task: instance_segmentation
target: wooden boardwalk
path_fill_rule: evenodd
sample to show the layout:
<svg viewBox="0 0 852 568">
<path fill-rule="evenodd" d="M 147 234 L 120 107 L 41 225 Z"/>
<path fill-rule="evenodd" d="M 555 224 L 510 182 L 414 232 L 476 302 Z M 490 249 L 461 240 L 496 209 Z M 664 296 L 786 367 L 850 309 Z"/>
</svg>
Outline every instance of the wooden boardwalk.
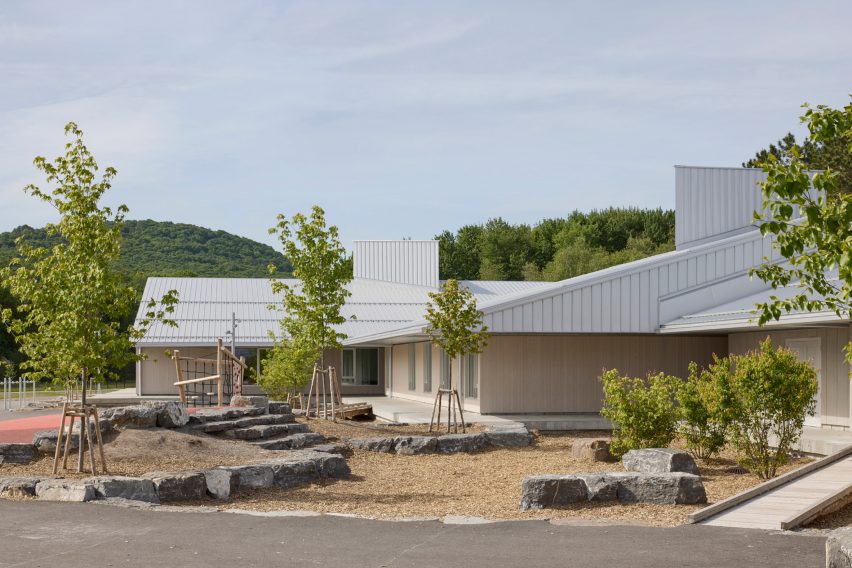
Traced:
<svg viewBox="0 0 852 568">
<path fill-rule="evenodd" d="M 690 521 L 708 525 L 745 528 L 788 530 L 796 527 L 852 501 L 852 448 L 847 448 L 842 451 L 802 467 L 726 500 L 699 511 L 690 516 Z"/>
</svg>

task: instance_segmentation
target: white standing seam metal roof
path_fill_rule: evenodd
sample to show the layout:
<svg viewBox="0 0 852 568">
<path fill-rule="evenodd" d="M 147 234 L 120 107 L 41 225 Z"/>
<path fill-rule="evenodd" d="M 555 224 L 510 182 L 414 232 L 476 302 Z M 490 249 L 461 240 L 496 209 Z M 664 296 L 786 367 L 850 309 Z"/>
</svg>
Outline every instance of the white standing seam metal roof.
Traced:
<svg viewBox="0 0 852 568">
<path fill-rule="evenodd" d="M 137 321 L 144 317 L 144 305 L 151 299 L 159 299 L 170 290 L 177 290 L 179 299 L 175 312 L 168 318 L 178 323 L 178 328 L 158 322 L 152 323 L 143 339 L 138 342 L 138 346 L 210 345 L 231 329 L 232 313 L 239 320 L 237 330 L 237 344 L 248 346 L 263 346 L 272 344 L 270 333 L 279 335 L 280 312 L 268 307 L 280 305 L 281 297 L 273 293 L 269 280 L 262 278 L 210 278 L 152 277 L 147 280 L 143 295 L 143 301 L 137 315 Z M 436 288 L 356 278 L 347 286 L 351 293 L 342 312 L 347 321 L 338 328 L 352 340 L 365 335 L 371 335 L 415 321 L 423 317 L 430 292 L 434 292 Z M 471 290 L 480 303 L 513 292 L 543 288 L 551 283 L 525 282 L 461 281 L 461 285 Z M 298 279 L 281 279 L 287 283 L 298 287 Z"/>
<path fill-rule="evenodd" d="M 803 291 L 796 282 L 782 288 L 765 290 L 739 299 L 680 317 L 660 325 L 660 333 L 683 333 L 713 330 L 729 330 L 753 327 L 757 326 L 758 315 L 756 311 L 756 304 L 769 302 L 773 296 L 779 299 L 788 299 Z M 849 322 L 849 318 L 845 319 L 830 311 L 812 312 L 795 311 L 781 316 L 781 320 L 769 322 L 765 325 L 773 326 L 838 323 Z"/>
</svg>

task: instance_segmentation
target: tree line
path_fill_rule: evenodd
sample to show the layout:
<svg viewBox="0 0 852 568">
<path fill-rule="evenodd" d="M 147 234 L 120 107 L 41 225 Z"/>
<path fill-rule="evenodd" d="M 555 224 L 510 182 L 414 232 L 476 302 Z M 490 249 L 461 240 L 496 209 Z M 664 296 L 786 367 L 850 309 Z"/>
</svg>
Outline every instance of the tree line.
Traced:
<svg viewBox="0 0 852 568">
<path fill-rule="evenodd" d="M 534 225 L 510 223 L 501 218 L 491 219 L 483 224 L 464 225 L 454 233 L 446 230 L 435 237 L 439 242 L 439 270 L 441 279 L 480 280 L 561 280 L 674 249 L 675 212 L 670 209 L 611 208 L 584 213 L 576 211 L 563 218 L 547 218 Z"/>
</svg>

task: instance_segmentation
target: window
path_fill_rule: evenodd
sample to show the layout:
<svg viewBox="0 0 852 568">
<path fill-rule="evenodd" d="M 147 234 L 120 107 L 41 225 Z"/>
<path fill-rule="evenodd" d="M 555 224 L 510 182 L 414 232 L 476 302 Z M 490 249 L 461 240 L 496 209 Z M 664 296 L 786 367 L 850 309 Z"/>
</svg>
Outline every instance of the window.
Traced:
<svg viewBox="0 0 852 568">
<path fill-rule="evenodd" d="M 348 384 L 355 384 L 355 349 L 344 349 L 342 355 L 342 382 Z"/>
<path fill-rule="evenodd" d="M 423 343 L 423 392 L 431 392 L 432 388 L 431 384 L 432 354 L 431 343 Z"/>
<path fill-rule="evenodd" d="M 378 385 L 379 375 L 379 348 L 356 348 L 354 349 L 344 349 L 342 355 L 342 374 L 341 379 L 342 383 L 352 385 Z"/>
<path fill-rule="evenodd" d="M 258 349 L 254 348 L 236 347 L 234 354 L 237 358 L 244 357 L 247 368 L 243 378 L 244 384 L 252 384 L 256 382 L 256 379 L 259 373 L 259 368 Z"/>
<path fill-rule="evenodd" d="M 416 372 L 415 367 L 416 349 L 416 345 L 412 343 L 408 347 L 408 390 L 412 391 L 416 390 Z"/>
<path fill-rule="evenodd" d="M 478 357 L 474 353 L 465 357 L 465 363 L 466 363 L 464 371 L 465 377 L 465 398 L 478 398 Z"/>
<path fill-rule="evenodd" d="M 440 388 L 444 389 L 448 389 L 450 384 L 450 378 L 451 368 L 452 362 L 448 355 L 441 349 L 441 358 L 440 381 Z"/>
</svg>

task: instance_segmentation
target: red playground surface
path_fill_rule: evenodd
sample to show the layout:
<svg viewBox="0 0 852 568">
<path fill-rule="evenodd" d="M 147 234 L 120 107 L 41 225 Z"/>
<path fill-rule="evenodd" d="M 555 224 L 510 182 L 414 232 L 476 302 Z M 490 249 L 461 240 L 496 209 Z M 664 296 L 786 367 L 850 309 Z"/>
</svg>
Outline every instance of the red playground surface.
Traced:
<svg viewBox="0 0 852 568">
<path fill-rule="evenodd" d="M 5 443 L 31 443 L 35 433 L 46 430 L 58 430 L 61 418 L 61 411 L 57 411 L 56 413 L 45 415 L 26 417 L 4 420 L 0 420 L 0 444 Z M 194 414 L 198 408 L 191 407 L 187 409 L 190 414 Z"/>
<path fill-rule="evenodd" d="M 58 430 L 60 423 L 61 411 L 54 414 L 28 417 L 0 421 L 0 443 L 31 443 L 35 433 L 46 430 Z"/>
</svg>

